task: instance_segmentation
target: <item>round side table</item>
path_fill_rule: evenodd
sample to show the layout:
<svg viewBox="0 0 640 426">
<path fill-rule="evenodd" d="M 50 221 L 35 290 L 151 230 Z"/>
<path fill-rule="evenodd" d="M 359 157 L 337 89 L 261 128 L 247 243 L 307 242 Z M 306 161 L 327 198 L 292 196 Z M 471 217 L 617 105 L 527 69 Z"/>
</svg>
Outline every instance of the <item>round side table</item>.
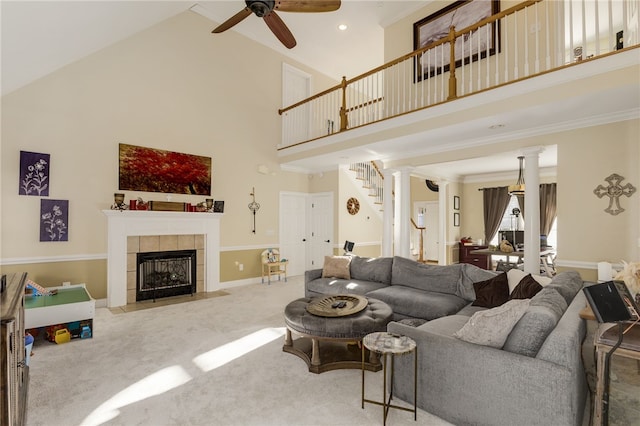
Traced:
<svg viewBox="0 0 640 426">
<path fill-rule="evenodd" d="M 408 336 L 401 336 L 385 332 L 375 332 L 367 335 L 363 338 L 362 353 L 362 408 L 364 409 L 365 402 L 383 406 L 383 425 L 386 425 L 387 414 L 390 408 L 396 408 L 414 413 L 414 420 L 417 420 L 417 349 L 416 342 Z M 405 355 L 413 352 L 414 356 L 414 405 L 413 409 L 391 404 L 393 396 L 393 391 L 394 359 L 396 355 Z M 382 355 L 383 361 L 383 402 L 371 400 L 365 398 L 365 348 Z M 391 354 L 391 371 L 390 375 L 391 385 L 387 399 L 387 356 Z"/>
</svg>

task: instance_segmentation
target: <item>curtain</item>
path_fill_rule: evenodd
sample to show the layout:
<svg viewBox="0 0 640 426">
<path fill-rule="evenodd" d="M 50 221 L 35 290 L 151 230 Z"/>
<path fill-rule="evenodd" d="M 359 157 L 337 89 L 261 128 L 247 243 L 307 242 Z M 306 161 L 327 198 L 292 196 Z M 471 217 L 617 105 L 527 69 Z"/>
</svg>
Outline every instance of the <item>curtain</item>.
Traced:
<svg viewBox="0 0 640 426">
<path fill-rule="evenodd" d="M 485 188 L 483 190 L 483 208 L 485 235 L 485 240 L 487 244 L 491 241 L 496 234 L 500 225 L 505 211 L 509 204 L 510 198 L 508 191 L 508 187 Z"/>
<path fill-rule="evenodd" d="M 557 211 L 556 196 L 556 183 L 552 183 L 548 184 L 540 184 L 540 231 L 541 235 L 548 235 L 555 219 Z"/>
<path fill-rule="evenodd" d="M 524 220 L 525 216 L 525 205 L 524 194 L 519 194 L 517 195 L 516 195 L 523 220 Z"/>
</svg>

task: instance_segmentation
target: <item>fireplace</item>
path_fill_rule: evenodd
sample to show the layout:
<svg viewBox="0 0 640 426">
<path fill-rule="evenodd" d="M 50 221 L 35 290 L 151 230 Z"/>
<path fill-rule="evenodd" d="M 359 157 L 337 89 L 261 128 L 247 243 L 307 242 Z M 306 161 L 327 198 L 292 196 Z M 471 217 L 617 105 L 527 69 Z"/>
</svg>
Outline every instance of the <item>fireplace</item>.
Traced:
<svg viewBox="0 0 640 426">
<path fill-rule="evenodd" d="M 198 291 L 210 292 L 220 290 L 219 271 L 220 249 L 220 220 L 223 213 L 203 213 L 183 212 L 112 210 L 102 210 L 108 221 L 107 291 L 107 306 L 111 308 L 125 305 L 129 303 L 136 303 L 136 253 L 171 250 L 183 250 L 195 248 L 198 252 L 197 259 L 199 264 L 197 282 Z M 195 242 L 194 247 L 183 244 L 184 237 Z M 173 246 L 173 238 L 177 238 L 176 246 Z M 163 236 L 168 238 L 161 241 Z"/>
<path fill-rule="evenodd" d="M 149 252 L 137 253 L 136 284 L 136 301 L 148 300 L 188 294 L 192 295 L 196 292 L 197 250 L 178 250 L 175 251 Z"/>
</svg>

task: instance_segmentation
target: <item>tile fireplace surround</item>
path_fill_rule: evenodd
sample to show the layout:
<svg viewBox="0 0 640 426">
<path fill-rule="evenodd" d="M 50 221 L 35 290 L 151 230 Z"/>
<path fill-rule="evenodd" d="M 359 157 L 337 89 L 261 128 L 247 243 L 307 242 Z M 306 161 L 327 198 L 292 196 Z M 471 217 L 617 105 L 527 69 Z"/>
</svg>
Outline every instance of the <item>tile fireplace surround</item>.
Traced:
<svg viewBox="0 0 640 426">
<path fill-rule="evenodd" d="M 205 270 L 204 291 L 209 292 L 219 290 L 220 217 L 224 214 L 218 213 L 173 212 L 155 211 L 103 210 L 108 222 L 107 279 L 107 307 L 114 307 L 127 305 L 127 245 L 128 237 L 137 236 L 186 235 L 204 235 L 205 260 L 204 265 Z"/>
</svg>

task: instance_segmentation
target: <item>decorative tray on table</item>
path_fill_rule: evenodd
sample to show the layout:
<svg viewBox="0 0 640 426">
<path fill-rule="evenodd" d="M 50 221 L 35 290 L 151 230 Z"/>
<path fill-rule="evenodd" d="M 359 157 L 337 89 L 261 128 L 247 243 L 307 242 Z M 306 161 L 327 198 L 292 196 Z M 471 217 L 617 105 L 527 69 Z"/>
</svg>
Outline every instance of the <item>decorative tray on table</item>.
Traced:
<svg viewBox="0 0 640 426">
<path fill-rule="evenodd" d="M 357 313 L 365 309 L 368 304 L 368 300 L 362 296 L 351 294 L 347 294 L 345 295 L 337 295 L 327 296 L 312 300 L 307 306 L 306 308 L 308 312 L 314 315 L 326 317 L 336 317 L 345 316 Z"/>
</svg>

